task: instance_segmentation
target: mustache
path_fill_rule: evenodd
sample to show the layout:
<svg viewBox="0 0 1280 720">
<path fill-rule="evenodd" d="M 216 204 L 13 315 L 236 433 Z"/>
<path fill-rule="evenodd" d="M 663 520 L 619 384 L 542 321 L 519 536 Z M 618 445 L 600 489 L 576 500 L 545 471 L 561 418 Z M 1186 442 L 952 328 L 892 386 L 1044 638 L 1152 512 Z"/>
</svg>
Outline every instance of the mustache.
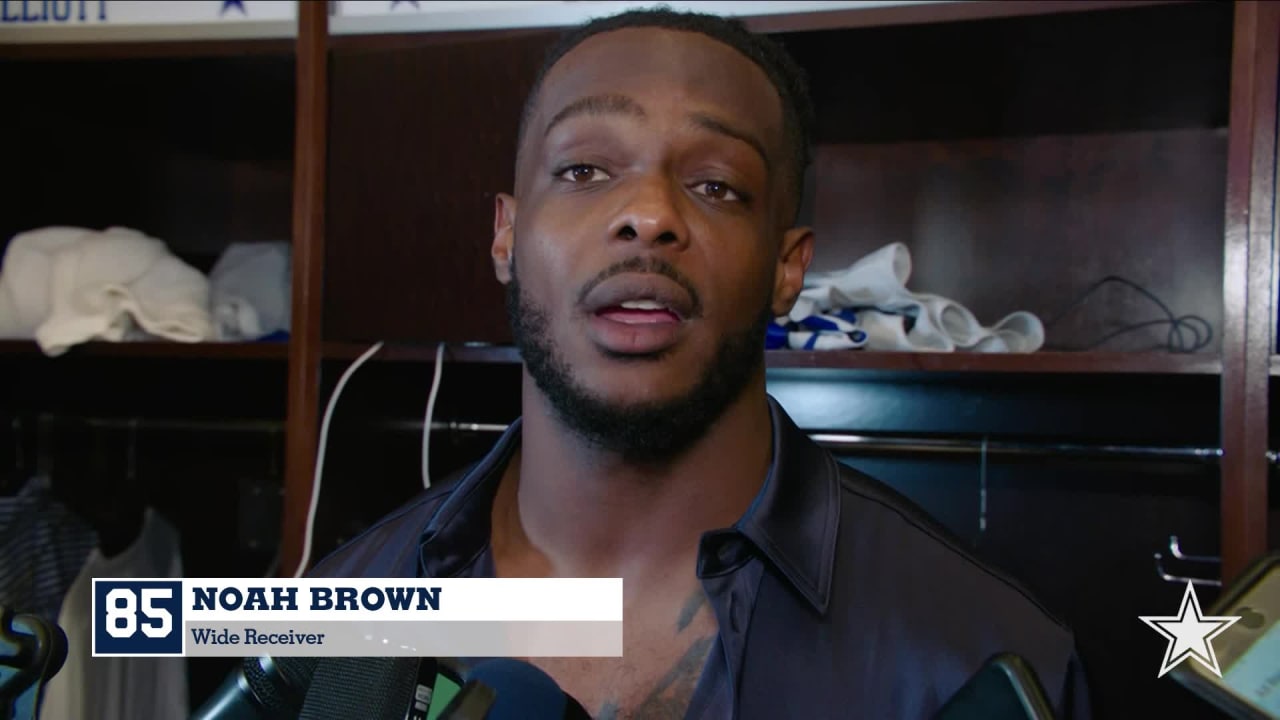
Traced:
<svg viewBox="0 0 1280 720">
<path fill-rule="evenodd" d="M 689 294 L 692 305 L 692 317 L 700 317 L 702 310 L 700 295 L 690 280 L 673 265 L 662 258 L 651 256 L 635 256 L 614 264 L 599 273 L 582 287 L 577 298 L 578 304 L 584 303 L 588 295 L 600 284 L 617 275 L 625 273 L 651 273 L 661 275 L 673 281 Z"/>
</svg>

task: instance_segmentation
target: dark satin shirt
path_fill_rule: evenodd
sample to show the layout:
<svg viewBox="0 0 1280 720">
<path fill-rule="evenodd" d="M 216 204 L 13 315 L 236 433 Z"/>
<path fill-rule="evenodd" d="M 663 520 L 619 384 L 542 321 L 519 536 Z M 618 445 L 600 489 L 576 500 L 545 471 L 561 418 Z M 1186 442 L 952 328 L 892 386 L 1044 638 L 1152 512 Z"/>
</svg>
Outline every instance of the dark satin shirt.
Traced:
<svg viewBox="0 0 1280 720">
<path fill-rule="evenodd" d="M 1031 662 L 1060 720 L 1089 718 L 1086 686 L 1070 631 L 1012 579 L 971 557 L 958 538 L 890 487 L 844 465 L 811 441 L 771 398 L 774 457 L 764 485 L 746 514 L 733 526 L 702 535 L 697 571 L 720 628 L 685 717 L 689 720 L 819 719 L 867 718 L 877 720 L 930 718 L 993 653 L 1014 652 Z M 420 495 L 324 559 L 309 575 L 316 577 L 491 577 L 495 571 L 489 540 L 491 505 L 504 468 L 521 440 L 518 420 L 482 461 Z"/>
</svg>

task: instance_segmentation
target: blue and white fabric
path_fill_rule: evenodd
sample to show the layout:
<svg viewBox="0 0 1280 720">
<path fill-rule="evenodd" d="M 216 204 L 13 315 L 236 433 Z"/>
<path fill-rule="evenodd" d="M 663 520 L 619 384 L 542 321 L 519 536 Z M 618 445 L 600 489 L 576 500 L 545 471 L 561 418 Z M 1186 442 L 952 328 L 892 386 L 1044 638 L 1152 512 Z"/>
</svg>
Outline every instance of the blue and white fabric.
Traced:
<svg viewBox="0 0 1280 720">
<path fill-rule="evenodd" d="M 967 308 L 953 300 L 933 294 L 912 292 L 905 286 L 911 271 L 911 257 L 905 244 L 892 242 L 840 271 L 808 273 L 805 287 L 790 314 L 771 323 L 768 347 L 799 349 L 862 349 L 887 351 L 936 352 L 965 351 L 995 353 L 1028 353 L 1038 351 L 1044 344 L 1043 323 L 1032 313 L 1021 311 L 1011 313 L 990 326 L 984 326 Z"/>
<path fill-rule="evenodd" d="M 0 604 L 20 613 L 33 613 L 50 622 L 57 622 L 64 597 L 82 569 L 91 552 L 98 544 L 97 534 L 89 524 L 54 497 L 50 482 L 41 476 L 28 480 L 14 496 L 0 497 Z"/>
<path fill-rule="evenodd" d="M 766 345 L 767 349 L 798 349 L 811 350 L 858 349 L 867 345 L 868 333 L 861 328 L 858 313 L 848 309 L 825 313 L 813 314 L 794 322 L 785 317 L 776 319 L 770 324 Z"/>
</svg>

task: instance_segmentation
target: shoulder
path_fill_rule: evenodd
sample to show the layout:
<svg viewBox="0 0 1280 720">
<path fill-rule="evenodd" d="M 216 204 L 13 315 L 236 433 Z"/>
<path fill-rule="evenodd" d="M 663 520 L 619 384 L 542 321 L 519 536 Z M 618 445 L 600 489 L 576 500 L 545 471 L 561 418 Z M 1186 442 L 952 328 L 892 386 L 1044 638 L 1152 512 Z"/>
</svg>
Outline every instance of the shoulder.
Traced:
<svg viewBox="0 0 1280 720">
<path fill-rule="evenodd" d="M 965 541 L 910 499 L 888 485 L 839 462 L 842 497 L 842 527 L 852 531 L 847 538 L 854 546 L 846 549 L 858 553 L 873 551 L 890 561 L 901 579 L 920 577 L 936 590 L 951 585 L 947 590 L 970 596 L 980 596 L 985 603 L 1020 606 L 1029 614 L 1042 617 L 1045 622 L 1064 632 L 1069 632 L 1068 626 L 1019 580 L 979 557 Z"/>
<path fill-rule="evenodd" d="M 868 612 L 886 626 L 901 645 L 885 655 L 906 651 L 906 657 L 927 658 L 934 668 L 936 682 L 930 692 L 939 700 L 949 697 L 992 655 L 1009 652 L 1019 655 L 1033 667 L 1061 717 L 1083 718 L 1089 715 L 1086 683 L 1071 628 L 1022 582 L 978 556 L 965 541 L 891 486 L 841 464 L 841 539 L 838 545 L 837 593 L 844 598 L 840 605 L 852 612 Z"/>
<path fill-rule="evenodd" d="M 326 556 L 307 573 L 309 577 L 411 577 L 417 574 L 419 558 L 418 553 L 422 533 L 436 511 L 471 468 L 467 468 L 452 475 L 420 493 Z"/>
</svg>

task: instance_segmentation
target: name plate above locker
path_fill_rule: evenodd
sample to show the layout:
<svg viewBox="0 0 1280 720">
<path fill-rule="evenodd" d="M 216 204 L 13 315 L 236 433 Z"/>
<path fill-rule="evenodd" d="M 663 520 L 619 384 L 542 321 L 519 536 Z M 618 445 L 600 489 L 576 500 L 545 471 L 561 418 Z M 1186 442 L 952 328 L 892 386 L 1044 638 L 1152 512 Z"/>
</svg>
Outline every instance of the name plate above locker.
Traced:
<svg viewBox="0 0 1280 720">
<path fill-rule="evenodd" d="M 330 30 L 333 35 L 411 32 L 427 32 L 571 26 L 601 16 L 614 14 L 632 8 L 650 7 L 660 4 L 676 9 L 745 17 L 810 14 L 945 4 L 956 0 L 755 0 L 750 2 L 707 0 L 479 0 L 339 0 Z"/>
<path fill-rule="evenodd" d="M 134 0 L 0 0 L 0 44 L 63 42 L 186 40 L 267 37 L 290 37 L 296 35 L 298 0 L 184 0 L 180 1 Z"/>
</svg>

